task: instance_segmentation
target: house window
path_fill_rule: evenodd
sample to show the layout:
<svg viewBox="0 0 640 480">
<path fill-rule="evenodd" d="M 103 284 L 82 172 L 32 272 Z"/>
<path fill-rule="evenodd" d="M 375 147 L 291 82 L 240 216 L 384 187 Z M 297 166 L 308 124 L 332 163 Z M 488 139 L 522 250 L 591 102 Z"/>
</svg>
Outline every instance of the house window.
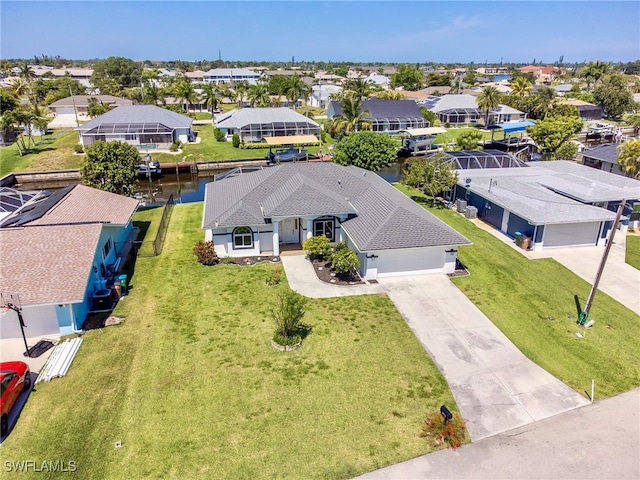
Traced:
<svg viewBox="0 0 640 480">
<path fill-rule="evenodd" d="M 313 224 L 313 228 L 314 236 L 325 235 L 332 243 L 334 240 L 334 218 L 322 218 L 314 220 Z"/>
<path fill-rule="evenodd" d="M 233 244 L 234 248 L 253 248 L 253 234 L 252 230 L 248 227 L 236 227 L 233 232 Z"/>
<path fill-rule="evenodd" d="M 106 260 L 113 246 L 113 243 L 111 237 L 109 237 L 103 248 L 103 259 L 105 259 Z"/>
</svg>

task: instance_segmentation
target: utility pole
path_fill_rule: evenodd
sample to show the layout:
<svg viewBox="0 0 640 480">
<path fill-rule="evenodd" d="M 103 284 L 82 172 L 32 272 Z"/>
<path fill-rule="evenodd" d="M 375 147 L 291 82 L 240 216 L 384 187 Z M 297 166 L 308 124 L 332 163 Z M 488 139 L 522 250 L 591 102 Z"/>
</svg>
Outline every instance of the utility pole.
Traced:
<svg viewBox="0 0 640 480">
<path fill-rule="evenodd" d="M 73 105 L 76 123 L 77 128 L 79 128 L 79 123 L 78 119 L 77 110 L 75 102 L 75 97 L 71 89 L 71 87 L 69 84 L 69 89 Z"/>
<path fill-rule="evenodd" d="M 624 198 L 619 205 L 612 229 L 611 234 L 606 246 L 597 271 L 596 276 L 584 309 L 579 316 L 578 323 L 581 325 L 585 325 L 588 319 L 589 314 L 597 288 L 603 272 L 605 264 L 611 248 L 618 224 L 625 206 L 626 201 Z"/>
</svg>

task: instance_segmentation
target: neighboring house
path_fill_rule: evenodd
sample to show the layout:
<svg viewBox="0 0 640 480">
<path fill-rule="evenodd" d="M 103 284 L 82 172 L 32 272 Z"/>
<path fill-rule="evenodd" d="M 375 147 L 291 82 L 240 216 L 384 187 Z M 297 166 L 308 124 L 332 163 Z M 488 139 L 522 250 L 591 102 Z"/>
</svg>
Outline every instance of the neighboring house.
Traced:
<svg viewBox="0 0 640 480">
<path fill-rule="evenodd" d="M 385 75 L 380 75 L 375 73 L 371 73 L 365 80 L 370 83 L 374 84 L 384 89 L 388 89 L 390 85 L 390 78 Z"/>
<path fill-rule="evenodd" d="M 57 115 L 72 115 L 76 114 L 86 117 L 89 103 L 93 99 L 99 104 L 103 104 L 113 108 L 120 106 L 130 106 L 134 103 L 129 99 L 108 95 L 73 95 L 53 102 L 48 107 L 51 112 Z"/>
<path fill-rule="evenodd" d="M 364 120 L 371 122 L 372 126 L 372 131 L 382 133 L 395 134 L 408 128 L 423 128 L 429 126 L 429 122 L 424 119 L 421 111 L 415 101 L 411 100 L 383 100 L 373 98 L 362 101 L 362 111 L 368 111 L 368 115 L 363 116 Z M 329 102 L 327 109 L 327 117 L 334 118 L 342 113 L 342 108 L 339 102 L 333 100 Z"/>
<path fill-rule="evenodd" d="M 193 83 L 203 83 L 204 81 L 204 76 L 206 72 L 200 70 L 196 70 L 192 72 L 185 72 L 184 76 L 189 79 Z"/>
<path fill-rule="evenodd" d="M 206 100 L 202 98 L 197 98 L 192 102 L 190 103 L 183 99 L 179 100 L 173 97 L 164 97 L 164 105 L 177 105 L 181 108 L 186 112 L 198 112 L 207 111 Z"/>
<path fill-rule="evenodd" d="M 420 105 L 424 105 L 427 109 L 435 113 L 443 124 L 458 125 L 481 124 L 485 124 L 486 111 L 479 108 L 475 96 L 467 94 L 449 94 L 438 97 L 432 96 L 423 102 L 419 102 Z M 499 105 L 499 107 L 489 111 L 488 125 L 516 121 L 521 121 L 526 118 L 526 114 L 511 107 L 503 105 Z"/>
<path fill-rule="evenodd" d="M 216 69 L 212 69 L 204 73 L 202 79 L 203 83 L 226 84 L 234 82 L 246 81 L 250 84 L 255 84 L 261 76 L 260 74 L 251 70 L 243 68 L 220 68 Z"/>
<path fill-rule="evenodd" d="M 518 69 L 523 73 L 532 73 L 536 78 L 537 83 L 551 84 L 557 75 L 561 75 L 563 72 L 560 68 L 553 66 L 548 66 L 546 67 L 529 65 Z"/>
<path fill-rule="evenodd" d="M 587 102 L 582 100 L 574 99 L 566 99 L 558 102 L 559 104 L 574 105 L 578 110 L 581 120 L 586 121 L 601 120 L 603 116 L 603 112 L 602 108 L 596 105 Z"/>
<path fill-rule="evenodd" d="M 573 85 L 574 84 L 560 84 L 552 87 L 556 92 L 559 96 L 563 96 L 567 93 L 571 91 L 572 91 Z"/>
<path fill-rule="evenodd" d="M 75 67 L 58 69 L 49 67 L 34 66 L 32 69 L 37 78 L 47 79 L 48 78 L 61 78 L 67 76 L 77 81 L 85 87 L 92 87 L 90 80 L 93 73 L 93 69 L 89 68 Z"/>
<path fill-rule="evenodd" d="M 512 238 L 519 232 L 531 238 L 531 247 L 537 251 L 553 247 L 567 247 L 604 245 L 612 227 L 616 210 L 623 199 L 628 201 L 623 223 L 637 222 L 631 214 L 631 207 L 640 197 L 640 182 L 600 171 L 568 161 L 516 163 L 501 165 L 480 160 L 458 169 L 458 181 L 452 192 L 452 200 L 465 200 L 468 205 L 477 208 L 478 217 Z M 481 157 L 488 152 L 476 151 L 472 152 L 449 152 L 453 156 Z"/>
<path fill-rule="evenodd" d="M 123 141 L 145 150 L 154 149 L 165 149 L 178 140 L 184 143 L 195 141 L 195 134 L 192 129 L 192 119 L 188 117 L 157 106 L 149 105 L 134 105 L 132 106 L 122 106 L 112 110 L 78 127 L 82 145 L 86 147 L 99 140 L 106 141 L 116 140 Z"/>
<path fill-rule="evenodd" d="M 268 137 L 274 137 L 296 135 L 313 135 L 319 138 L 320 134 L 320 125 L 313 120 L 288 108 L 278 107 L 274 108 L 248 108 L 238 109 L 216 116 L 216 127 L 230 137 L 237 133 L 245 143 L 261 142 Z"/>
<path fill-rule="evenodd" d="M 622 169 L 618 161 L 618 148 L 620 144 L 614 143 L 600 145 L 586 149 L 581 152 L 582 158 L 582 163 L 586 166 L 598 169 L 607 172 L 619 175 L 626 176 L 626 174 Z"/>
<path fill-rule="evenodd" d="M 46 192 L 29 199 L 16 210 L 0 221 L 1 268 L 0 273 L 0 291 L 18 295 L 22 305 L 26 332 L 29 337 L 60 334 L 65 335 L 81 330 L 90 311 L 104 308 L 105 298 L 113 298 L 110 288 L 116 275 L 123 268 L 130 251 L 135 235 L 131 218 L 139 205 L 137 200 L 77 184 L 54 192 Z M 6 315 L 2 320 L 1 339 L 21 337 L 17 319 L 13 321 Z"/>
<path fill-rule="evenodd" d="M 301 244 L 311 236 L 324 235 L 333 243 L 344 241 L 357 253 L 360 264 L 360 275 L 366 279 L 409 274 L 452 273 L 455 269 L 457 247 L 470 242 L 373 172 L 352 166 L 345 167 L 332 163 L 304 163 L 280 165 L 210 183 L 206 187 L 202 227 L 205 231 L 205 239 L 213 241 L 219 258 L 264 255 L 279 255 L 281 244 Z"/>
<path fill-rule="evenodd" d="M 329 84 L 321 84 L 312 86 L 311 93 L 307 101 L 308 105 L 314 107 L 327 108 L 330 96 L 338 93 L 342 91 L 342 87 L 340 86 Z"/>
</svg>

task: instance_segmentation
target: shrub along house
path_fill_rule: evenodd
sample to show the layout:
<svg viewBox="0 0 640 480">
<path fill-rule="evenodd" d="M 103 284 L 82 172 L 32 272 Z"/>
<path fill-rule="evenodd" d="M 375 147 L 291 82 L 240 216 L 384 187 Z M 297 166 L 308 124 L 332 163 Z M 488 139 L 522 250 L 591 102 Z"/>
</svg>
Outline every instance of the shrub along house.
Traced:
<svg viewBox="0 0 640 480">
<path fill-rule="evenodd" d="M 485 151 L 468 152 L 449 152 L 455 160 L 459 175 L 457 184 L 452 191 L 452 200 L 467 202 L 465 206 L 477 208 L 477 216 L 513 239 L 519 233 L 531 238 L 531 247 L 536 251 L 552 247 L 564 247 L 604 245 L 615 218 L 615 213 L 622 199 L 628 200 L 622 229 L 633 219 L 632 208 L 640 196 L 640 182 L 593 169 L 568 161 L 556 161 L 525 164 L 505 153 L 497 152 L 495 156 L 511 157 L 511 161 L 483 162 Z"/>
<path fill-rule="evenodd" d="M 388 276 L 442 272 L 450 273 L 455 270 L 457 248 L 471 243 L 374 173 L 354 166 L 345 167 L 330 163 L 296 163 L 275 166 L 209 183 L 206 187 L 202 227 L 205 231 L 205 240 L 213 241 L 219 258 L 264 255 L 279 255 L 281 244 L 300 244 L 312 236 L 325 235 L 333 243 L 344 241 L 358 254 L 361 276 L 367 279 Z"/>
<path fill-rule="evenodd" d="M 80 133 L 80 140 L 83 146 L 87 147 L 99 140 L 106 141 L 118 140 L 131 144 L 142 150 L 165 149 L 178 140 L 184 143 L 195 141 L 196 135 L 192 129 L 193 120 L 189 117 L 154 105 L 123 105 L 104 114 L 77 128 Z"/>
<path fill-rule="evenodd" d="M 124 264 L 134 237 L 132 218 L 138 204 L 137 200 L 80 185 L 76 185 L 53 192 L 30 197 L 22 206 L 3 218 L 0 224 L 0 243 L 2 247 L 2 267 L 0 271 L 0 291 L 17 294 L 22 304 L 27 336 L 65 335 L 81 329 L 89 312 L 107 306 L 113 297 L 108 287 Z M 1 339 L 21 337 L 18 321 L 6 315 L 1 321 L 0 335 Z"/>
</svg>

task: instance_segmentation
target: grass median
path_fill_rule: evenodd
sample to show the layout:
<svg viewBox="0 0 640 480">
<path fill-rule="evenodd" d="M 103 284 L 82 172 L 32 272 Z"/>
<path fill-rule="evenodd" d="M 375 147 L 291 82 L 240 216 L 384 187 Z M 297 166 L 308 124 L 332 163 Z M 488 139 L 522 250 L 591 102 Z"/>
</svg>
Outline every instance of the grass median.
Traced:
<svg viewBox="0 0 640 480">
<path fill-rule="evenodd" d="M 74 459 L 83 478 L 117 479 L 122 478 L 347 478 L 429 452 L 432 446 L 418 436 L 423 419 L 443 404 L 456 405 L 445 380 L 386 295 L 375 295 L 309 300 L 304 320 L 313 330 L 296 352 L 277 352 L 269 343 L 274 327 L 270 314 L 279 289 L 288 288 L 285 281 L 277 287 L 266 287 L 265 280 L 281 264 L 265 263 L 250 267 L 231 265 L 203 266 L 197 263 L 191 248 L 204 235 L 200 229 L 202 203 L 175 206 L 164 251 L 158 258 L 138 258 L 129 295 L 119 304 L 115 313 L 126 317 L 122 324 L 88 332 L 67 377 L 36 386 L 15 429 L 2 446 L 3 459 Z M 122 448 L 113 448 L 116 441 L 122 441 Z M 138 220 L 150 221 L 146 212 Z"/>
</svg>

